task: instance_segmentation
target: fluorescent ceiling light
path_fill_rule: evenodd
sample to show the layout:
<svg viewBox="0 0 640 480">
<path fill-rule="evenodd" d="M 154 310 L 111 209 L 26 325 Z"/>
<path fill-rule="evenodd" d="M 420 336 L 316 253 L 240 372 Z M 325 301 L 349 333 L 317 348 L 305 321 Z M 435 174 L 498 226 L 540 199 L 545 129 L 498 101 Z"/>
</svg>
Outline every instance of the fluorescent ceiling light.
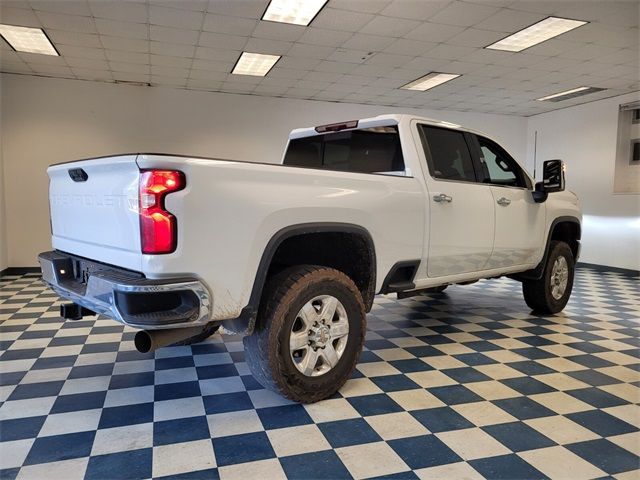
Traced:
<svg viewBox="0 0 640 480">
<path fill-rule="evenodd" d="M 421 91 L 425 91 L 432 88 L 461 76 L 460 74 L 455 74 L 432 72 L 401 87 L 403 89 Z"/>
<path fill-rule="evenodd" d="M 589 22 L 555 17 L 549 17 L 484 48 L 491 49 L 518 52 L 538 44 L 562 34 L 586 24 Z"/>
<path fill-rule="evenodd" d="M 42 29 L 38 28 L 24 27 L 4 24 L 0 24 L 0 34 L 15 51 L 22 52 L 35 53 L 56 56 L 60 56 Z"/>
<path fill-rule="evenodd" d="M 232 74 L 259 76 L 265 76 L 281 57 L 278 55 L 270 55 L 255 53 L 243 52 L 233 69 Z"/>
<path fill-rule="evenodd" d="M 556 102 L 580 96 L 605 90 L 604 88 L 582 86 L 576 88 L 543 97 L 536 99 L 539 101 L 549 101 Z"/>
<path fill-rule="evenodd" d="M 271 0 L 269 5 L 262 18 L 262 20 L 308 26 L 314 18 L 327 2 L 327 0 Z"/>
</svg>

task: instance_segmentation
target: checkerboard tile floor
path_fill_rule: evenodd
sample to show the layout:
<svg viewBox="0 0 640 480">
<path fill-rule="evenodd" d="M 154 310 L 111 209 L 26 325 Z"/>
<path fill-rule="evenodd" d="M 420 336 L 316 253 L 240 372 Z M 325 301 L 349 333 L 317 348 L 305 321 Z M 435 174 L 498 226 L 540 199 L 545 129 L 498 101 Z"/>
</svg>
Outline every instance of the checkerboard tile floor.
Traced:
<svg viewBox="0 0 640 480">
<path fill-rule="evenodd" d="M 483 281 L 468 287 L 450 287 L 446 293 L 398 301 L 389 297 L 378 298 L 368 320 L 366 347 L 354 375 L 334 398 L 312 405 L 293 404 L 261 388 L 249 374 L 239 337 L 216 335 L 198 346 L 165 348 L 147 356 L 134 351 L 133 331 L 107 319 L 62 322 L 58 315 L 59 299 L 43 286 L 36 275 L 3 277 L 0 292 L 0 478 L 261 478 L 543 478 L 596 478 L 639 479 L 640 437 L 640 300 L 638 279 L 584 269 L 578 272 L 572 300 L 562 314 L 544 318 L 530 314 L 523 301 L 518 283 L 506 279 Z"/>
</svg>

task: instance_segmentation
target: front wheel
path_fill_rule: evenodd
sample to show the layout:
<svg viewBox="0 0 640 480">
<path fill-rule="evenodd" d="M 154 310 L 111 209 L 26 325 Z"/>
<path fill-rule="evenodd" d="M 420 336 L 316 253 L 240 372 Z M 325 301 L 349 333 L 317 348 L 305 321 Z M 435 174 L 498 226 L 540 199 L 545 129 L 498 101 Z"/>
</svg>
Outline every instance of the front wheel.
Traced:
<svg viewBox="0 0 640 480">
<path fill-rule="evenodd" d="M 542 276 L 539 280 L 523 280 L 523 293 L 526 304 L 535 312 L 553 314 L 560 312 L 567 304 L 573 287 L 575 268 L 572 250 L 567 243 L 560 241 L 552 241 Z"/>
<path fill-rule="evenodd" d="M 361 294 L 352 280 L 342 272 L 329 268 L 317 266 L 300 266 L 287 269 L 272 278 L 265 291 L 265 298 L 261 307 L 256 328 L 253 334 L 243 339 L 246 361 L 254 377 L 265 387 L 295 401 L 306 403 L 312 403 L 331 396 L 343 385 L 353 372 L 363 346 L 365 330 L 365 309 Z"/>
</svg>

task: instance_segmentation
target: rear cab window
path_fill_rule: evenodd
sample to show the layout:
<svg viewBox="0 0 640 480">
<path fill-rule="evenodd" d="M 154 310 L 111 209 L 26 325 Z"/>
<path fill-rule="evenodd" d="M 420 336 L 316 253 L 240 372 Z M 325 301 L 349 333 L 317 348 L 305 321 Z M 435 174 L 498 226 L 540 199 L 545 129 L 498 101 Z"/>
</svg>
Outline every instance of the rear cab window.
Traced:
<svg viewBox="0 0 640 480">
<path fill-rule="evenodd" d="M 407 176 L 398 130 L 398 126 L 383 126 L 335 132 L 300 138 L 290 139 L 284 159 L 283 165 L 326 170 L 359 173 L 379 174 Z"/>
<path fill-rule="evenodd" d="M 423 124 L 418 124 L 419 130 L 430 174 L 435 179 L 462 182 L 476 182 L 477 178 L 470 150 L 463 132 L 439 127 L 435 127 Z"/>
</svg>

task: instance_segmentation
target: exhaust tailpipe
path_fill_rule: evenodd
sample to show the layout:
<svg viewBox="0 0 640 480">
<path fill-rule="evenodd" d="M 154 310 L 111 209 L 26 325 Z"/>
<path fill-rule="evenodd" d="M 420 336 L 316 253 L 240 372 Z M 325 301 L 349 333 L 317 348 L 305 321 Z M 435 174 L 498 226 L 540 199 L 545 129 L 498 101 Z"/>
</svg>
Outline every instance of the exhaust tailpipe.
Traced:
<svg viewBox="0 0 640 480">
<path fill-rule="evenodd" d="M 134 340 L 135 348 L 141 353 L 148 353 L 165 346 L 170 345 L 197 335 L 203 332 L 207 325 L 191 327 L 155 330 L 141 330 L 136 333 Z"/>
</svg>

